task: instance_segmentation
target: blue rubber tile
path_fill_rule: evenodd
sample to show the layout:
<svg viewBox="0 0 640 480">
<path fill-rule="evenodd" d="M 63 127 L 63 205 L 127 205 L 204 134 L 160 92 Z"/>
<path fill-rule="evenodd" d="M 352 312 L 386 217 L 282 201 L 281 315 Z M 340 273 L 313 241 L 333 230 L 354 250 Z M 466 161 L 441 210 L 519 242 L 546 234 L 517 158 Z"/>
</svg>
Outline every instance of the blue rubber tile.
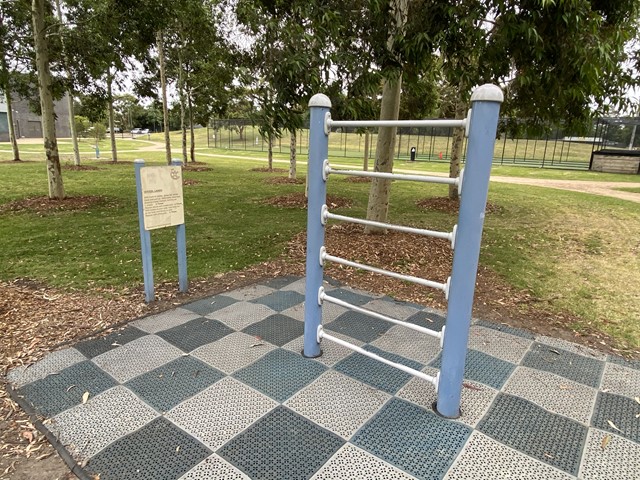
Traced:
<svg viewBox="0 0 640 480">
<path fill-rule="evenodd" d="M 352 438 L 351 443 L 375 455 L 393 465 L 419 478 L 432 479 L 442 478 L 464 445 L 472 430 L 468 427 L 459 423 L 442 418 L 432 412 L 400 399 L 393 398 Z"/>
<path fill-rule="evenodd" d="M 599 392 L 591 421 L 591 425 L 601 429 L 607 431 L 617 434 L 634 441 L 640 444 L 640 416 L 640 406 L 634 399 L 610 393 L 603 392 Z M 610 420 L 618 429 L 613 428 L 609 423 Z"/>
<path fill-rule="evenodd" d="M 483 419 L 478 425 L 477 429 L 504 444 L 573 475 L 577 475 L 580 464 L 583 447 L 587 436 L 588 428 L 577 422 L 563 416 L 554 414 L 522 398 L 500 393 Z"/>
<path fill-rule="evenodd" d="M 369 343 L 377 339 L 395 325 L 391 323 L 353 311 L 347 311 L 339 316 L 333 321 L 324 326 L 326 329 L 332 331 L 354 338 L 366 343 Z"/>
<path fill-rule="evenodd" d="M 295 291 L 277 291 L 270 294 L 251 301 L 253 303 L 258 303 L 266 306 L 278 312 L 282 312 L 282 311 L 299 304 L 304 301 L 304 295 L 301 294 Z"/>
<path fill-rule="evenodd" d="M 132 326 L 128 326 L 121 330 L 112 333 L 106 336 L 82 341 L 73 346 L 87 357 L 92 358 L 118 347 L 143 336 L 148 334 L 147 333 Z"/>
<path fill-rule="evenodd" d="M 464 376 L 467 379 L 479 382 L 498 390 L 500 390 L 516 367 L 514 364 L 494 357 L 473 349 L 468 349 L 466 358 Z M 441 369 L 442 356 L 440 355 L 429 365 L 435 368 Z"/>
<path fill-rule="evenodd" d="M 446 322 L 446 317 L 432 312 L 420 311 L 408 318 L 406 321 L 413 324 L 436 331 L 440 331 Z"/>
<path fill-rule="evenodd" d="M 343 284 L 339 281 L 325 275 L 323 278 L 323 282 L 325 282 L 329 285 L 333 287 L 339 288 L 343 286 Z"/>
<path fill-rule="evenodd" d="M 198 393 L 224 377 L 223 373 L 190 356 L 182 356 L 162 366 L 129 381 L 125 384 L 141 398 L 160 412 L 166 412 L 186 399 Z"/>
<path fill-rule="evenodd" d="M 477 325 L 492 329 L 531 340 L 535 340 L 535 335 L 527 330 L 517 328 L 506 325 L 496 323 L 483 320 L 479 320 L 475 325 Z"/>
<path fill-rule="evenodd" d="M 295 276 L 285 276 L 281 277 L 277 277 L 268 279 L 260 282 L 260 284 L 274 289 L 278 290 L 298 280 L 303 277 Z"/>
<path fill-rule="evenodd" d="M 282 346 L 303 334 L 304 326 L 303 322 L 301 322 L 285 315 L 279 314 L 274 314 L 261 321 L 252 324 L 242 330 L 242 332 L 253 336 L 259 337 L 264 340 L 275 345 Z"/>
<path fill-rule="evenodd" d="M 215 296 L 206 298 L 181 306 L 181 308 L 184 308 L 194 312 L 202 316 L 205 316 L 213 312 L 229 306 L 236 302 L 236 299 L 222 295 L 217 295 Z"/>
<path fill-rule="evenodd" d="M 313 360 L 304 358 L 301 354 L 281 349 L 270 352 L 251 365 L 236 372 L 234 377 L 261 392 L 278 401 L 282 402 L 310 383 L 328 368 Z"/>
<path fill-rule="evenodd" d="M 357 306 L 361 306 L 375 299 L 372 297 L 360 294 L 341 288 L 337 288 L 339 289 L 334 290 L 329 293 L 330 296 L 337 298 L 341 300 Z"/>
<path fill-rule="evenodd" d="M 179 478 L 210 455 L 212 452 L 200 442 L 161 416 L 133 433 L 113 443 L 92 457 L 86 469 L 102 480 L 150 480 L 154 479 L 171 480 Z"/>
<path fill-rule="evenodd" d="M 599 386 L 604 366 L 604 362 L 588 357 L 545 345 L 535 342 L 527 353 L 522 361 L 522 365 L 556 374 L 565 378 L 596 388 Z"/>
<path fill-rule="evenodd" d="M 359 353 L 354 353 L 339 362 L 334 366 L 335 370 L 392 395 L 398 391 L 413 377 L 410 374 Z M 417 370 L 420 370 L 424 365 L 397 355 L 389 353 L 372 346 L 366 346 L 365 349 L 394 362 L 405 365 Z"/>
<path fill-rule="evenodd" d="M 640 360 L 632 359 L 627 359 L 619 356 L 609 355 L 607 359 L 609 362 L 629 368 L 633 369 L 640 370 Z"/>
<path fill-rule="evenodd" d="M 242 433 L 218 450 L 217 454 L 254 479 L 275 480 L 296 480 L 309 479 L 345 442 L 339 437 L 283 406 L 279 406 Z"/>
<path fill-rule="evenodd" d="M 181 349 L 185 352 L 189 352 L 201 346 L 218 340 L 235 331 L 220 321 L 201 317 L 190 321 L 181 325 L 157 333 L 157 335 L 173 345 Z"/>
<path fill-rule="evenodd" d="M 58 374 L 53 374 L 27 385 L 19 390 L 19 394 L 27 399 L 39 414 L 50 417 L 82 403 L 82 398 L 85 392 L 89 392 L 91 398 L 104 391 L 117 385 L 115 380 L 90 361 L 83 361 L 63 370 Z"/>
</svg>

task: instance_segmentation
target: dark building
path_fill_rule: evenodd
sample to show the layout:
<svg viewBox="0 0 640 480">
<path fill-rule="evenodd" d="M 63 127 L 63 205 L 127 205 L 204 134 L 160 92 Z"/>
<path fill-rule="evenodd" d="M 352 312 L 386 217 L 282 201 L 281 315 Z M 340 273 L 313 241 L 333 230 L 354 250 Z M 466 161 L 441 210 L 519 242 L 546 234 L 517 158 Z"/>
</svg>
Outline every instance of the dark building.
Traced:
<svg viewBox="0 0 640 480">
<path fill-rule="evenodd" d="M 12 97 L 13 120 L 16 136 L 18 138 L 42 138 L 42 122 L 40 116 L 32 112 L 29 108 L 29 102 L 18 97 Z M 62 99 L 55 102 L 54 106 L 56 117 L 55 128 L 56 126 L 56 137 L 61 138 L 70 137 L 70 132 L 68 102 L 66 96 Z M 4 93 L 0 91 L 0 142 L 9 142 L 9 134 L 7 112 Z"/>
</svg>

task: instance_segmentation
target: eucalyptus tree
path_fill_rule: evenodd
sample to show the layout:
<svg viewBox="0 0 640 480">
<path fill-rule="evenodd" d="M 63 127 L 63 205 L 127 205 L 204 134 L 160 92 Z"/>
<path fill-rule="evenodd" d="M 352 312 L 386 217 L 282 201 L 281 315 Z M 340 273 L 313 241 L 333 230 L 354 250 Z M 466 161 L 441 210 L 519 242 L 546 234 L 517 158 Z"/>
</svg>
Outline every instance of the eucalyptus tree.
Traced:
<svg viewBox="0 0 640 480">
<path fill-rule="evenodd" d="M 331 59 L 325 50 L 327 45 L 322 41 L 328 36 L 328 30 L 317 19 L 324 8 L 321 3 L 296 0 L 288 2 L 274 2 L 259 0 L 240 0 L 236 6 L 237 18 L 252 42 L 244 57 L 249 79 L 248 86 L 254 90 L 259 107 L 258 116 L 260 130 L 272 144 L 273 138 L 281 135 L 283 131 L 288 131 L 290 136 L 290 159 L 289 178 L 296 178 L 296 132 L 302 127 L 307 103 L 311 96 L 319 91 L 322 84 L 328 84 Z M 272 169 L 272 153 L 269 147 L 269 168 Z M 327 81 L 323 83 L 323 75 Z"/>
<path fill-rule="evenodd" d="M 50 69 L 50 64 L 53 39 L 48 35 L 47 30 L 51 26 L 52 16 L 51 6 L 44 0 L 32 0 L 31 7 L 32 31 L 34 42 L 38 90 L 40 98 L 41 119 L 47 170 L 49 199 L 63 200 L 65 196 L 55 129 L 54 94 L 54 83 Z"/>
<path fill-rule="evenodd" d="M 176 82 L 180 109 L 183 161 L 187 162 L 188 158 L 195 162 L 194 122 L 206 123 L 211 115 L 225 110 L 234 75 L 234 46 L 226 44 L 220 33 L 218 25 L 220 13 L 217 0 L 179 0 L 173 4 L 174 15 L 163 32 L 163 38 L 167 61 L 167 76 Z M 187 124 L 190 132 L 190 153 L 187 157 Z"/>
<path fill-rule="evenodd" d="M 20 157 L 13 116 L 12 94 L 17 91 L 19 86 L 24 84 L 22 71 L 31 64 L 31 55 L 33 51 L 33 43 L 30 26 L 31 17 L 28 1 L 15 1 L 13 2 L 0 2 L 0 90 L 5 97 L 10 142 L 12 146 L 13 160 L 20 161 Z"/>
</svg>

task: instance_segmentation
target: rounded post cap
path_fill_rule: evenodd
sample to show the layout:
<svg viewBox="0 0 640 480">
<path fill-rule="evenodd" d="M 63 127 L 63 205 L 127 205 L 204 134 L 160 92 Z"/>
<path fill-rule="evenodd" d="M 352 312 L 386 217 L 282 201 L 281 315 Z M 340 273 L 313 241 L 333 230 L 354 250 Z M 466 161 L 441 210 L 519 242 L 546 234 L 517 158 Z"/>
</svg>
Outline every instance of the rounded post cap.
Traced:
<svg viewBox="0 0 640 480">
<path fill-rule="evenodd" d="M 471 97 L 471 101 L 486 101 L 502 103 L 504 100 L 504 96 L 501 88 L 496 85 L 492 84 L 485 84 L 475 89 Z"/>
<path fill-rule="evenodd" d="M 320 93 L 315 95 L 310 99 L 309 103 L 309 107 L 320 107 L 331 108 L 331 102 L 329 98 L 325 95 Z"/>
<path fill-rule="evenodd" d="M 135 158 L 134 163 L 140 164 L 144 164 L 145 162 L 145 160 L 143 159 L 136 159 Z"/>
</svg>

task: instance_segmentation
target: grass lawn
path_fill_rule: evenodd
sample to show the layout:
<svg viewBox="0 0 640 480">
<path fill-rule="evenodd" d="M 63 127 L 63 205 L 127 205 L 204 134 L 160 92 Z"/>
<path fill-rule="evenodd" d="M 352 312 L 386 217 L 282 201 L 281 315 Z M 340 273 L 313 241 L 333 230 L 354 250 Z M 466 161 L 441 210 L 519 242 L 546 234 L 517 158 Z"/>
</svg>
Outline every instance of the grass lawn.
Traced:
<svg viewBox="0 0 640 480">
<path fill-rule="evenodd" d="M 640 221 L 635 203 L 598 196 L 543 188 L 492 183 L 489 200 L 500 207 L 500 212 L 487 215 L 481 261 L 513 286 L 527 290 L 553 309 L 564 309 L 581 317 L 574 329 L 603 331 L 635 349 L 640 348 L 640 299 L 634 286 L 640 277 L 637 242 L 640 237 Z M 164 153 L 136 150 L 148 144 L 125 138 L 119 158 L 125 162 L 115 165 L 85 160 L 84 165 L 96 165 L 100 170 L 64 171 L 65 189 L 70 196 L 93 195 L 102 198 L 89 209 L 71 212 L 2 211 L 2 205 L 21 198 L 46 195 L 46 175 L 43 162 L 0 163 L 3 186 L 0 192 L 0 239 L 4 247 L 0 253 L 0 279 L 33 278 L 61 288 L 85 290 L 94 287 L 118 292 L 141 284 L 142 278 L 133 168 L 131 160 L 142 157 L 150 164 L 163 164 Z M 260 201 L 276 195 L 302 191 L 305 185 L 265 184 L 265 174 L 249 171 L 252 166 L 264 166 L 264 153 L 199 148 L 198 160 L 207 163 L 211 171 L 184 171 L 184 179 L 196 181 L 184 188 L 190 278 L 207 277 L 276 257 L 285 251 L 287 241 L 306 227 L 306 211 L 268 206 Z M 444 186 L 397 182 L 393 184 L 390 214 L 393 222 L 447 230 L 456 220 L 448 214 L 422 211 L 415 206 L 415 199 L 447 194 Z M 177 271 L 174 233 L 170 228 L 152 232 L 155 281 L 176 280 Z M 369 185 L 330 179 L 329 192 L 353 199 L 353 208 L 339 212 L 357 217 L 365 214 Z M 495 174 L 508 175 L 516 171 L 539 178 L 554 178 L 563 172 L 515 167 L 494 167 Z M 622 180 L 630 176 L 571 171 L 571 179 L 589 179 L 593 177 Z M 30 145 L 38 148 L 24 150 L 25 159 L 40 159 L 39 145 Z M 332 163 L 357 166 L 360 162 L 334 157 Z M 8 144 L 0 145 L 0 160 L 9 158 Z M 443 164 L 427 164 L 425 171 L 444 171 Z M 305 175 L 305 165 L 298 165 L 299 176 Z M 255 155 L 255 161 L 234 157 Z M 400 161 L 395 168 L 407 168 Z"/>
</svg>

